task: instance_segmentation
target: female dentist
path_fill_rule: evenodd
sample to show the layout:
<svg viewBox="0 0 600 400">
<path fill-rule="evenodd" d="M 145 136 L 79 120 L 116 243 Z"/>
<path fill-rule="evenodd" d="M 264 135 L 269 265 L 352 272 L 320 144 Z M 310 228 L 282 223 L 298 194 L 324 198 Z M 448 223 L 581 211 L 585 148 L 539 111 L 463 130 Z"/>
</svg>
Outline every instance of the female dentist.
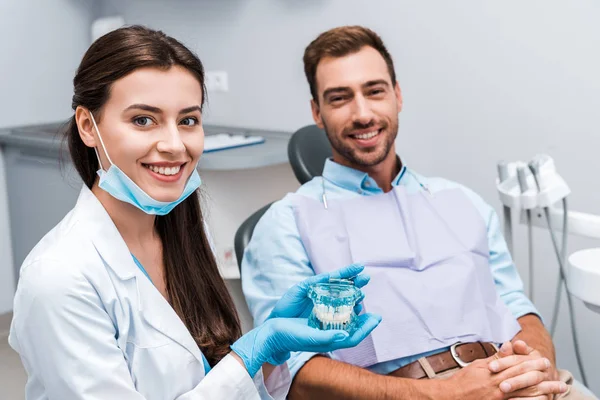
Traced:
<svg viewBox="0 0 600 400">
<path fill-rule="evenodd" d="M 362 314 L 358 331 L 350 336 L 345 331 L 321 331 L 308 327 L 306 319 L 311 306 L 306 291 L 310 283 L 336 278 L 354 278 L 359 288 L 368 282 L 360 266 L 349 266 L 331 274 L 319 275 L 291 288 L 278 302 L 267 322 L 242 336 L 234 305 L 221 278 L 206 235 L 197 192 L 201 182 L 195 167 L 203 150 L 202 107 L 205 100 L 204 73 L 200 60 L 178 41 L 159 32 L 137 26 L 116 30 L 97 40 L 85 54 L 74 79 L 73 115 L 66 134 L 72 160 L 85 185 L 73 210 L 39 242 L 22 264 L 9 342 L 20 355 L 28 376 L 26 399 L 242 399 L 285 398 L 290 381 L 285 363 L 291 351 L 327 352 L 357 345 L 380 323 L 380 316 Z"/>
</svg>

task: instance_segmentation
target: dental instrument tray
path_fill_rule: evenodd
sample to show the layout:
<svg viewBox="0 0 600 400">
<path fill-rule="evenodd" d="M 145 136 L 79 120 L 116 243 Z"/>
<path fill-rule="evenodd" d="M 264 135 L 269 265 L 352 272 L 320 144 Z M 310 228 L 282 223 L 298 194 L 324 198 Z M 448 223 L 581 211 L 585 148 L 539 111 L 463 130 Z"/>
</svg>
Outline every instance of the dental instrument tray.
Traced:
<svg viewBox="0 0 600 400">
<path fill-rule="evenodd" d="M 204 147 L 204 153 L 208 153 L 217 151 L 230 149 L 265 143 L 265 138 L 260 136 L 254 136 L 241 134 L 221 133 L 207 135 L 205 136 Z"/>
<path fill-rule="evenodd" d="M 308 319 L 309 326 L 322 330 L 329 330 L 338 329 L 347 331 L 351 334 L 356 328 L 357 319 L 357 315 L 354 310 L 355 303 L 361 298 L 361 291 L 355 286 L 353 281 L 344 279 L 332 279 L 327 283 L 318 283 L 311 286 L 308 292 L 308 297 L 313 301 L 314 307 Z"/>
</svg>

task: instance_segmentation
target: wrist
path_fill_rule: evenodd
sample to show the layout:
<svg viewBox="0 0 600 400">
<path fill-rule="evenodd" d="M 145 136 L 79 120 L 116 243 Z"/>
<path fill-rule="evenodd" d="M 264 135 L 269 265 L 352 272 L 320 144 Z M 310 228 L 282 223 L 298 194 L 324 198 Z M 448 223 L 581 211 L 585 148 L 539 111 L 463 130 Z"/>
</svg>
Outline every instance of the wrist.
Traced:
<svg viewBox="0 0 600 400">
<path fill-rule="evenodd" d="M 423 379 L 419 380 L 398 378 L 393 378 L 388 383 L 386 388 L 387 398 L 401 400 L 413 399 L 424 400 L 451 400 L 462 399 L 456 385 L 451 379 Z"/>
<path fill-rule="evenodd" d="M 423 383 L 419 389 L 422 399 L 427 400 L 452 400 L 462 398 L 453 380 L 449 379 L 437 380 L 433 379 L 432 379 L 418 381 Z"/>
<path fill-rule="evenodd" d="M 235 353 L 243 363 L 249 374 L 253 378 L 258 371 L 267 360 L 264 353 L 265 338 L 262 334 L 266 324 L 264 324 L 246 333 L 230 346 L 232 353 Z"/>
<path fill-rule="evenodd" d="M 233 359 L 234 359 L 243 367 L 247 369 L 247 368 L 244 362 L 240 356 L 234 351 L 232 350 L 229 354 L 231 355 Z"/>
</svg>

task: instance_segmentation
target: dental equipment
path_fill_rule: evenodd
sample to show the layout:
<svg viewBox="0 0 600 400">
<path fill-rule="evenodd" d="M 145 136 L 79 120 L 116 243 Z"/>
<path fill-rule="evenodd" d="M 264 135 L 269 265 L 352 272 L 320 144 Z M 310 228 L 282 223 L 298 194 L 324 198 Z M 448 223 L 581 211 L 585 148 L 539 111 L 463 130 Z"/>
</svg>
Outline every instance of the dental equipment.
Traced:
<svg viewBox="0 0 600 400">
<path fill-rule="evenodd" d="M 504 223 L 510 251 L 512 251 L 512 208 L 521 212 L 521 220 L 525 218 L 528 228 L 529 256 L 529 294 L 533 302 L 533 283 L 534 279 L 533 258 L 533 225 L 549 229 L 554 250 L 559 266 L 559 276 L 551 324 L 550 333 L 554 336 L 558 317 L 563 281 L 567 290 L 567 297 L 575 354 L 583 382 L 587 387 L 587 380 L 581 357 L 580 349 L 575 327 L 575 316 L 572 301 L 572 295 L 589 301 L 589 298 L 581 294 L 583 289 L 589 290 L 586 285 L 582 290 L 570 283 L 572 275 L 578 284 L 583 279 L 578 277 L 577 272 L 590 270 L 600 277 L 600 271 L 597 267 L 600 262 L 600 252 L 596 252 L 599 257 L 592 259 L 597 262 L 590 268 L 590 256 L 578 256 L 578 252 L 573 254 L 569 260 L 573 274 L 566 270 L 567 239 L 569 232 L 569 221 L 571 217 L 567 207 L 567 197 L 570 193 L 569 187 L 556 171 L 553 159 L 546 155 L 539 155 L 527 164 L 521 162 L 509 163 L 502 161 L 498 164 L 498 173 L 497 188 L 504 207 Z M 578 224 L 572 233 L 600 238 L 600 217 L 576 212 L 575 220 Z M 562 240 L 562 247 L 559 251 L 558 242 L 555 235 L 555 228 L 558 217 L 562 217 Z M 552 206 L 560 200 L 562 204 L 562 213 Z M 542 225 L 542 214 L 546 220 Z M 574 267 L 583 264 L 581 268 Z M 596 235 L 589 235 L 592 231 Z M 586 306 L 591 307 L 587 301 Z"/>
</svg>

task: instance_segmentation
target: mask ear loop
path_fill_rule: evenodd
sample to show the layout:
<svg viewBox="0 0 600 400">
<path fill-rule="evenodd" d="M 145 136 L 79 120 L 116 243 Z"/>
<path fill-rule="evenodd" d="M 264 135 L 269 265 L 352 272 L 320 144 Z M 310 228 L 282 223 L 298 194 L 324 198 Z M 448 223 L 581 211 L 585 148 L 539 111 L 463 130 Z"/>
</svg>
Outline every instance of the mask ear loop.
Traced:
<svg viewBox="0 0 600 400">
<path fill-rule="evenodd" d="M 114 165 L 107 151 L 100 133 L 96 123 L 92 112 L 90 110 L 91 121 L 92 119 L 93 124 L 101 143 L 101 145 L 111 165 Z M 100 168 L 104 170 L 97 148 L 98 147 L 94 147 L 95 152 L 99 162 Z"/>
</svg>

